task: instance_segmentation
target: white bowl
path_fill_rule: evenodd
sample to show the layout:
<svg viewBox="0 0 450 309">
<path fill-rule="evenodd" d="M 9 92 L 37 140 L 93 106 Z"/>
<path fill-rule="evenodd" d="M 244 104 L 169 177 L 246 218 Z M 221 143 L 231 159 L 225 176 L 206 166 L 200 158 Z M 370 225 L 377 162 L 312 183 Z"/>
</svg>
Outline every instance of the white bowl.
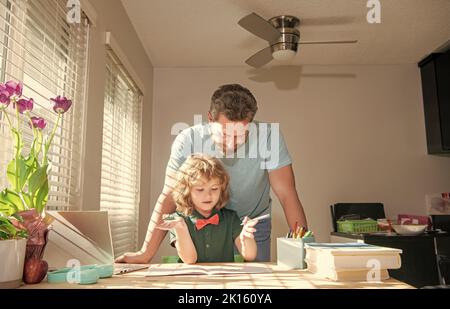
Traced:
<svg viewBox="0 0 450 309">
<path fill-rule="evenodd" d="M 396 233 L 400 235 L 411 236 L 419 235 L 424 233 L 427 227 L 427 225 L 418 225 L 406 224 L 402 225 L 396 224 L 392 224 L 392 226 Z"/>
</svg>

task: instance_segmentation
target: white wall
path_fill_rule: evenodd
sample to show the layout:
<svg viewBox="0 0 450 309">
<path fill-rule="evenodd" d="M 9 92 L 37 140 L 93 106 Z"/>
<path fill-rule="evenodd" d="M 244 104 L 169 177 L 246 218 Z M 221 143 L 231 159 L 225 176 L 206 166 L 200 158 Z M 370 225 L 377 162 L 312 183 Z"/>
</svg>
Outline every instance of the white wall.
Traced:
<svg viewBox="0 0 450 309">
<path fill-rule="evenodd" d="M 107 31 L 111 32 L 130 66 L 129 70 L 135 72 L 137 78 L 142 82 L 144 95 L 142 117 L 143 121 L 142 132 L 141 178 L 139 220 L 139 247 L 142 242 L 145 234 L 150 212 L 150 190 L 152 127 L 153 73 L 153 68 L 137 35 L 120 1 L 116 0 L 90 0 L 89 2 L 93 8 L 97 17 L 90 33 L 89 48 L 88 94 L 86 136 L 86 146 L 84 162 L 84 170 L 82 197 L 82 210 L 98 210 L 100 206 L 101 163 L 102 131 L 106 69 L 106 60 L 105 37 Z"/>
<path fill-rule="evenodd" d="M 316 233 L 318 241 L 328 241 L 331 227 L 329 205 L 336 202 L 383 202 L 388 216 L 402 213 L 425 214 L 425 193 L 448 192 L 450 185 L 450 158 L 427 155 L 419 70 L 416 65 L 387 66 L 327 66 L 275 67 L 257 72 L 244 67 L 226 68 L 155 68 L 154 73 L 153 137 L 152 151 L 151 198 L 152 208 L 162 188 L 165 168 L 174 136 L 169 133 L 172 125 L 177 122 L 193 123 L 193 114 L 202 114 L 205 120 L 212 92 L 220 85 L 227 83 L 241 83 L 253 92 L 259 104 L 258 120 L 280 123 L 292 157 L 299 195 L 306 211 L 310 227 Z M 287 227 L 281 207 L 276 199 L 273 206 L 272 259 L 276 258 L 275 238 L 286 233 Z M 176 252 L 165 241 L 153 262 L 157 262 L 160 255 L 172 255 Z"/>
</svg>

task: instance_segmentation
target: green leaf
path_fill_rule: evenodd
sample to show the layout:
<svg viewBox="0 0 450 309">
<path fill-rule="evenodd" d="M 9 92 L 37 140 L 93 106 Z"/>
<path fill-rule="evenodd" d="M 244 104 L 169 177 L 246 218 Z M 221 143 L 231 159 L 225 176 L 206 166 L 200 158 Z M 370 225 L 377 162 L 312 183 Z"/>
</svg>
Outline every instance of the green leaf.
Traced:
<svg viewBox="0 0 450 309">
<path fill-rule="evenodd" d="M 25 206 L 27 206 L 29 208 L 34 208 L 33 200 L 32 199 L 30 195 L 26 193 L 22 192 L 21 195 L 23 200 L 22 203 L 22 205 L 24 201 L 25 202 Z"/>
<path fill-rule="evenodd" d="M 26 209 L 25 206 L 17 193 L 8 189 L 6 189 L 0 192 L 0 212 L 1 212 L 8 216 L 16 212 L 21 211 Z"/>
<path fill-rule="evenodd" d="M 25 160 L 20 156 L 19 158 L 11 160 L 8 165 L 7 170 L 7 177 L 10 183 L 16 192 L 17 191 L 22 191 L 28 177 L 30 170 L 27 166 Z M 17 176 L 16 173 L 16 167 L 17 169 Z M 17 163 L 17 168 L 16 166 Z"/>
<path fill-rule="evenodd" d="M 15 160 L 13 159 L 8 163 L 7 170 L 7 178 L 11 185 L 15 190 L 17 190 L 16 186 L 15 169 Z"/>
<path fill-rule="evenodd" d="M 38 190 L 43 186 L 46 181 L 48 186 L 48 184 L 47 165 L 44 165 L 36 170 L 30 177 L 29 181 L 28 186 L 29 191 L 32 196 L 35 196 Z"/>
<path fill-rule="evenodd" d="M 23 222 L 23 217 L 17 213 L 15 213 L 10 216 L 14 218 L 18 221 L 21 222 Z"/>
<path fill-rule="evenodd" d="M 8 204 L 5 204 L 0 201 L 0 214 L 4 214 L 5 216 L 10 215 L 16 211 Z"/>
<path fill-rule="evenodd" d="M 13 239 L 11 238 L 19 237 L 26 238 L 28 235 L 27 231 L 19 227 L 17 227 L 13 224 L 13 220 L 17 220 L 13 217 L 8 217 L 0 216 L 0 239 Z"/>
<path fill-rule="evenodd" d="M 8 218 L 0 216 L 0 232 L 2 232 L 2 238 L 5 239 L 13 238 L 16 236 L 17 232 L 16 228 L 13 225 Z"/>
<path fill-rule="evenodd" d="M 29 236 L 27 231 L 25 230 L 19 230 L 17 233 L 16 237 L 25 238 L 27 238 Z"/>
<path fill-rule="evenodd" d="M 47 203 L 48 195 L 49 191 L 48 180 L 47 178 L 44 183 L 40 188 L 35 196 L 34 204 L 36 209 L 39 212 L 37 213 L 41 213 L 45 207 Z"/>
<path fill-rule="evenodd" d="M 26 164 L 29 171 L 29 175 L 33 174 L 39 167 L 39 164 L 37 158 L 31 154 L 25 159 L 25 164 Z"/>
</svg>

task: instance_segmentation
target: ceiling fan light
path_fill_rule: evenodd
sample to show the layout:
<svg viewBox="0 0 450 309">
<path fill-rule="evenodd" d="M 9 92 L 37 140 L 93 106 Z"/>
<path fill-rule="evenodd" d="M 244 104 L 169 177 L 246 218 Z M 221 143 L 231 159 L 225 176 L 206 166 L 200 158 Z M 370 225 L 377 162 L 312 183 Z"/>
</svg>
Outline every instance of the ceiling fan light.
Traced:
<svg viewBox="0 0 450 309">
<path fill-rule="evenodd" d="M 288 49 L 284 49 L 286 50 L 275 50 L 272 54 L 272 55 L 275 60 L 282 61 L 287 61 L 291 60 L 295 57 L 296 53 L 295 51 Z"/>
</svg>

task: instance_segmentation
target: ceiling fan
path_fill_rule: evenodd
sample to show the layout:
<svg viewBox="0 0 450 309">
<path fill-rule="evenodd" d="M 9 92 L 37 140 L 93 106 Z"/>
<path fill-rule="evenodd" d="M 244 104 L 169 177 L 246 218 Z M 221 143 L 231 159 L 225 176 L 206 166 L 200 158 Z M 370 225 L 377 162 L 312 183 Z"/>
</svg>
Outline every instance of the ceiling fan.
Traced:
<svg viewBox="0 0 450 309">
<path fill-rule="evenodd" d="M 238 24 L 245 29 L 255 35 L 265 40 L 269 43 L 269 47 L 260 50 L 245 61 L 249 65 L 256 68 L 263 66 L 273 59 L 280 60 L 286 60 L 290 59 L 296 54 L 299 44 L 342 44 L 357 43 L 357 40 L 323 41 L 300 41 L 300 32 L 297 28 L 301 22 L 296 16 L 285 15 L 277 16 L 270 19 L 268 21 L 255 13 L 252 13 L 239 20 Z"/>
</svg>

